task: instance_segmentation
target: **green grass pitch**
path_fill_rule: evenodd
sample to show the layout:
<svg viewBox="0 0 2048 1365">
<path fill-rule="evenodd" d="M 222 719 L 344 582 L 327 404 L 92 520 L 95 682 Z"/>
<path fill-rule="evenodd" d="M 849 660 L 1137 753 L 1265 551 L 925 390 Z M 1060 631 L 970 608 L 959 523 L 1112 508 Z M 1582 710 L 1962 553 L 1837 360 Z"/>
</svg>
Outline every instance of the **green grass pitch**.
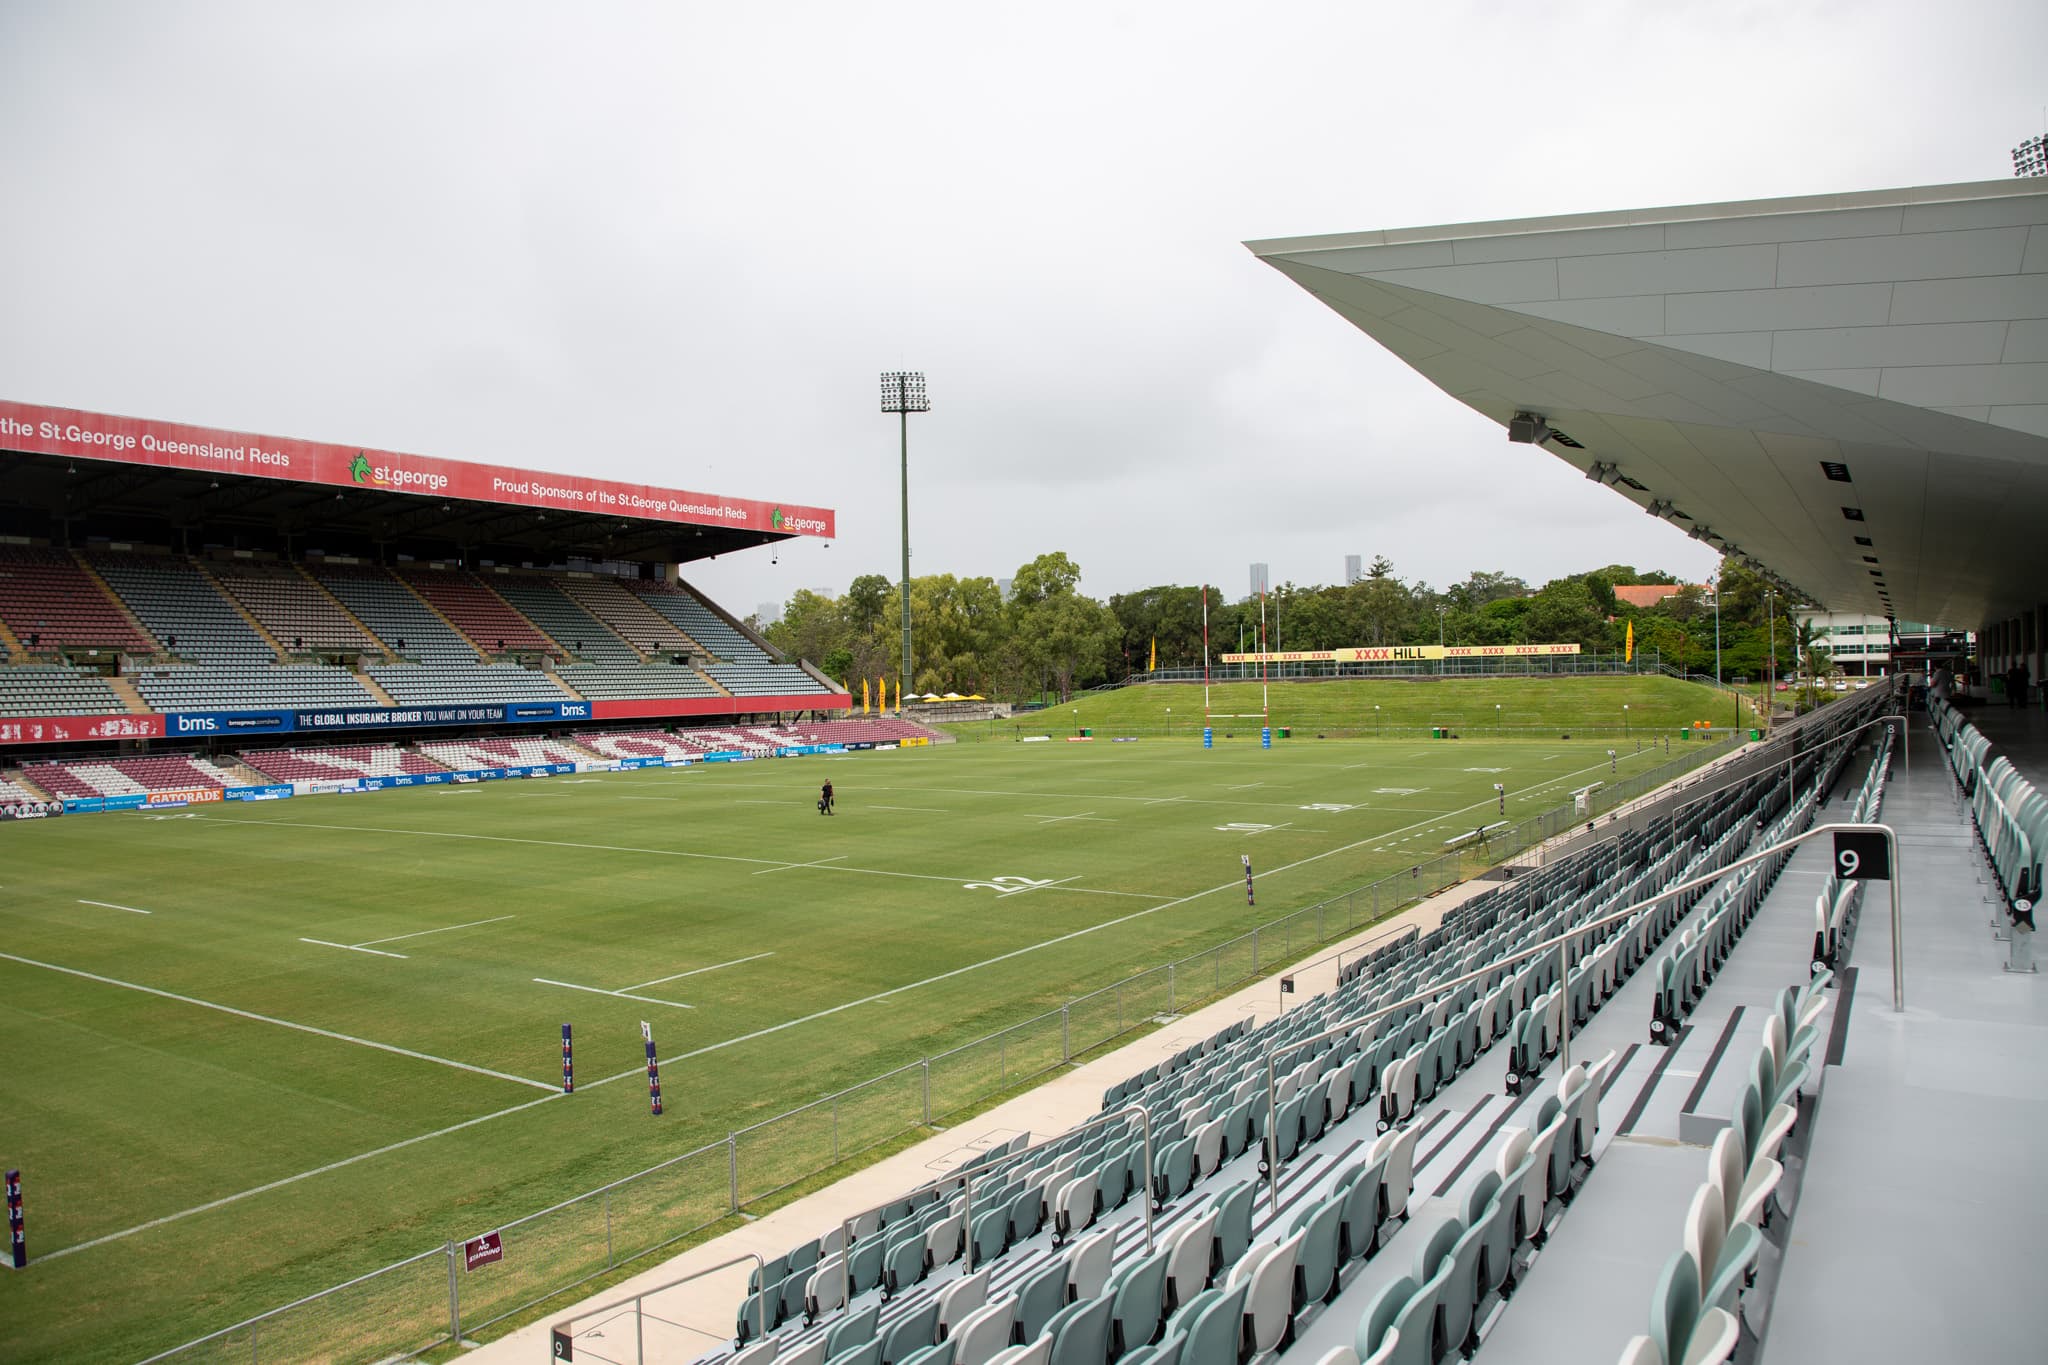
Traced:
<svg viewBox="0 0 2048 1365">
<path fill-rule="evenodd" d="M 25 1173 L 31 1269 L 0 1276 L 0 1353 L 13 1360 L 136 1359 L 396 1259 L 492 1227 L 882 1072 L 975 1037 L 1438 852 L 1444 839 L 1495 819 L 1493 782 L 1509 786 L 1511 817 L 1546 809 L 1607 772 L 1611 739 L 1503 738 L 1238 741 L 1204 752 L 1189 734 L 1128 744 L 978 743 L 822 758 L 632 772 L 20 824 L 0 832 L 0 1045 L 9 1061 L 0 1161 Z M 764 1189 L 803 1174 L 819 1135 L 794 1126 L 743 1150 L 747 1187 Z M 1666 735 L 1689 718 L 1698 698 L 1660 682 L 1636 693 Z M 648 1115 L 639 1021 L 654 1025 L 668 1113 Z M 559 1024 L 576 1027 L 578 1093 L 559 1096 Z M 509 1282 L 565 1252 L 508 1239 Z M 1666 760 L 1661 742 L 1622 757 L 1623 774 Z M 1259 904 L 1246 907 L 1238 855 L 1258 869 Z M 814 794 L 831 777 L 841 811 L 821 818 Z M 988 884 L 999 876 L 1045 884 L 1007 895 Z M 723 1164 L 702 1199 L 723 1207 Z"/>
</svg>

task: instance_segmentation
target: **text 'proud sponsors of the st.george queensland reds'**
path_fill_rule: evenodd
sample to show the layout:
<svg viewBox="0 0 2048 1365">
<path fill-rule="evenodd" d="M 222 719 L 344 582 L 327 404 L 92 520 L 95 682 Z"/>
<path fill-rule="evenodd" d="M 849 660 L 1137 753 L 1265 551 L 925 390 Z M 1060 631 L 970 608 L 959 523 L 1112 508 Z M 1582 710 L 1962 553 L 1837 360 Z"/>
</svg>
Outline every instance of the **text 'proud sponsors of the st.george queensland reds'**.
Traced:
<svg viewBox="0 0 2048 1365">
<path fill-rule="evenodd" d="M 510 479 L 494 476 L 491 481 L 494 495 L 553 500 L 582 504 L 609 511 L 626 511 L 717 518 L 729 521 L 745 521 L 750 518 L 746 509 L 728 503 L 708 504 L 686 502 L 672 497 L 652 496 L 636 491 L 603 487 L 583 487 L 567 484 L 551 484 L 535 478 Z"/>
</svg>

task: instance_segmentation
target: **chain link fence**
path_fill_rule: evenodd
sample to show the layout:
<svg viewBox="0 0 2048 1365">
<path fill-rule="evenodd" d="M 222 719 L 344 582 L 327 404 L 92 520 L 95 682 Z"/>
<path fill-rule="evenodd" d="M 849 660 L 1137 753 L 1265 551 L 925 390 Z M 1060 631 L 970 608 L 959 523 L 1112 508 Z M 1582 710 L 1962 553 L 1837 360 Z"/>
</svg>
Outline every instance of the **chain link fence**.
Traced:
<svg viewBox="0 0 2048 1365">
<path fill-rule="evenodd" d="M 1646 793 L 1730 750 L 1733 739 L 1691 745 L 1671 761 L 1590 792 L 1585 809 L 1569 806 L 1475 830 L 1435 857 L 1269 922 L 1189 956 L 1142 972 L 974 1041 L 901 1067 L 500 1227 L 503 1259 L 466 1272 L 463 1242 L 451 1242 L 151 1358 L 149 1362 L 375 1361 L 416 1356 L 530 1309 L 727 1218 L 764 1198 L 1083 1058 L 1133 1032 L 1221 998 L 1323 944 L 1344 938 Z"/>
</svg>

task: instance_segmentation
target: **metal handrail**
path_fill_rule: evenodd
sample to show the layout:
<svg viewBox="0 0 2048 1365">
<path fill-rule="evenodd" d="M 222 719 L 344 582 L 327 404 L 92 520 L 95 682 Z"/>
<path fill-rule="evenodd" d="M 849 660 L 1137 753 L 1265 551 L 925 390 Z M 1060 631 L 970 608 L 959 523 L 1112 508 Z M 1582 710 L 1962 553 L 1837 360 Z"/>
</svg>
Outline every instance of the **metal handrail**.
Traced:
<svg viewBox="0 0 2048 1365">
<path fill-rule="evenodd" d="M 1569 942 L 1614 923 L 1641 915 L 1662 902 L 1717 881 L 1743 867 L 1760 862 L 1825 833 L 1850 832 L 1881 833 L 1887 840 L 1891 858 L 1891 902 L 1894 1011 L 1904 1011 L 1900 868 L 1897 834 L 1889 825 L 1866 823 L 1832 823 L 1814 828 L 1733 861 L 1714 872 L 1679 883 L 1647 899 L 1615 911 L 1435 985 L 1426 990 L 1267 1053 L 1265 1060 L 1268 1115 L 1264 1140 L 1271 1207 L 1278 1209 L 1278 1172 L 1276 1056 L 1371 1025 L 1388 1016 L 1415 1007 L 1504 968 L 1561 948 L 1566 968 L 1560 985 L 1569 990 Z M 1561 1033 L 1561 1065 L 1569 1069 L 1570 1008 L 1566 998 Z"/>
<path fill-rule="evenodd" d="M 569 1329 L 577 1319 L 597 1316 L 628 1304 L 633 1305 L 635 1314 L 635 1364 L 644 1361 L 644 1343 L 642 1302 L 648 1297 L 749 1261 L 754 1262 L 757 1273 L 765 1277 L 765 1261 L 757 1252 L 745 1254 L 642 1291 L 637 1294 L 581 1312 L 550 1324 L 551 1339 L 573 1336 Z M 759 1311 L 760 1333 L 764 1339 L 767 1333 L 765 1298 L 753 1293 Z"/>
<path fill-rule="evenodd" d="M 942 1190 L 957 1183 L 965 1196 L 963 1209 L 966 1275 L 974 1272 L 973 1187 L 976 1180 L 1015 1158 L 1021 1158 L 1067 1140 L 1082 1131 L 1114 1119 L 1127 1119 L 1136 1113 L 1141 1123 L 1145 1158 L 1144 1195 L 1145 1248 L 1148 1253 L 1153 1249 L 1153 1212 L 1151 1194 L 1153 1155 L 1151 1117 L 1143 1105 L 1133 1104 L 1092 1117 L 1056 1136 L 1007 1154 L 978 1168 L 955 1172 L 907 1191 L 880 1205 L 858 1210 L 841 1221 L 842 1312 L 851 1312 L 851 1253 L 854 1241 L 853 1222 L 871 1213 L 878 1213 L 925 1192 Z"/>
</svg>

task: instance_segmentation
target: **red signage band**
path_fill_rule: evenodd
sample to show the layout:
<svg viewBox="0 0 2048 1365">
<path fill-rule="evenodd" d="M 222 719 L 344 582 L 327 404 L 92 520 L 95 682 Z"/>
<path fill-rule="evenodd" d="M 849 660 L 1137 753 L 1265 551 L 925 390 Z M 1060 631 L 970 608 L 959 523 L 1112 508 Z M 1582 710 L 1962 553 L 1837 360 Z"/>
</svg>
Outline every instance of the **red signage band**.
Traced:
<svg viewBox="0 0 2048 1365">
<path fill-rule="evenodd" d="M 261 477 L 293 482 L 393 492 L 829 539 L 836 534 L 834 510 L 596 479 L 585 475 L 553 474 L 434 457 L 260 435 L 0 400 L 0 449 L 162 468 Z"/>
<path fill-rule="evenodd" d="M 58 743 L 93 740 L 161 738 L 165 735 L 165 717 L 160 714 L 102 716 L 0 717 L 0 743 Z"/>
</svg>

